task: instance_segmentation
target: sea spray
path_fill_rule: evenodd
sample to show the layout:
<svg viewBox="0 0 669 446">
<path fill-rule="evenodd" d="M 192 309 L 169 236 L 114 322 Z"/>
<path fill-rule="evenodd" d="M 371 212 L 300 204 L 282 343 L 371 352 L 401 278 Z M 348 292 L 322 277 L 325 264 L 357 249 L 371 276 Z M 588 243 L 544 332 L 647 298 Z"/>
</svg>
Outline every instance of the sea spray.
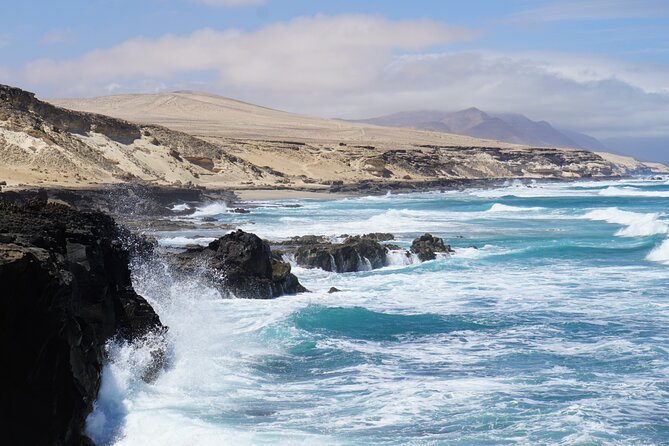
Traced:
<svg viewBox="0 0 669 446">
<path fill-rule="evenodd" d="M 214 217 L 225 213 L 229 210 L 226 204 L 221 202 L 214 202 L 201 207 L 197 207 L 195 212 L 189 216 L 195 218 L 202 217 Z"/>
<path fill-rule="evenodd" d="M 669 229 L 668 223 L 659 218 L 663 215 L 659 213 L 641 213 L 619 210 L 621 209 L 615 208 L 596 209 L 585 214 L 582 218 L 597 221 L 605 221 L 609 223 L 626 226 L 615 234 L 623 237 L 633 237 L 648 236 L 667 233 Z"/>
<path fill-rule="evenodd" d="M 669 265 L 669 239 L 665 240 L 658 246 L 651 251 L 646 258 L 651 261 L 657 262 Z"/>
<path fill-rule="evenodd" d="M 666 306 L 667 242 L 660 230 L 665 222 L 666 199 L 660 196 L 632 197 L 599 195 L 603 187 L 635 187 L 642 191 L 669 192 L 669 187 L 627 179 L 621 182 L 536 184 L 532 187 L 515 187 L 515 192 L 535 196 L 508 196 L 508 190 L 492 189 L 490 195 L 505 195 L 504 199 L 477 196 L 478 191 L 397 195 L 379 198 L 304 202 L 305 208 L 285 208 L 276 203 L 258 207 L 250 216 L 221 214 L 215 217 L 224 223 L 236 218 L 267 238 L 309 234 L 336 235 L 370 232 L 386 225 L 396 234 L 393 243 L 406 249 L 415 237 L 429 231 L 454 247 L 454 255 L 422 263 L 407 257 L 403 250 L 391 251 L 386 268 L 342 274 L 293 266 L 293 271 L 312 292 L 268 301 L 224 299 L 193 277 L 175 279 L 162 267 L 139 265 L 132 270 L 136 288 L 147 297 L 170 330 L 170 362 L 154 383 L 123 386 L 106 394 L 122 404 L 108 418 L 120 420 L 113 442 L 120 444 L 326 444 L 497 443 L 550 444 L 588 442 L 615 444 L 666 444 L 669 440 L 666 425 L 669 314 Z M 104 370 L 124 383 L 123 373 L 109 366 Z M 596 221 L 614 221 L 618 227 L 588 221 L 587 213 Z M 626 237 L 610 236 L 631 227 Z M 495 204 L 530 210 L 508 210 Z M 327 294 L 332 286 L 342 292 Z"/>
</svg>

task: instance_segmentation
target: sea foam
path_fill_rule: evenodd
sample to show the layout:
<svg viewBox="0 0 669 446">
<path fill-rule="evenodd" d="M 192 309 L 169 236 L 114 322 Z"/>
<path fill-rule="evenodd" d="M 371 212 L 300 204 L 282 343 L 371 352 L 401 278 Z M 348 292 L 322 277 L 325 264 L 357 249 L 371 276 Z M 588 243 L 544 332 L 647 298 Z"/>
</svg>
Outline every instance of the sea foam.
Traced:
<svg viewBox="0 0 669 446">
<path fill-rule="evenodd" d="M 612 186 L 602 190 L 598 193 L 602 196 L 615 197 L 638 197 L 661 198 L 665 198 L 669 197 L 669 191 L 653 190 L 643 190 L 633 187 L 618 187 Z"/>
<path fill-rule="evenodd" d="M 657 213 L 639 213 L 621 210 L 615 207 L 610 208 L 599 209 L 588 212 L 581 218 L 597 221 L 605 221 L 609 223 L 626 226 L 615 233 L 616 236 L 627 237 L 641 237 L 667 233 L 669 227 L 665 221 L 659 220 L 661 214 Z"/>
<path fill-rule="evenodd" d="M 494 203 L 489 210 L 489 212 L 532 212 L 541 211 L 546 208 L 540 207 L 520 207 L 507 205 L 499 203 Z"/>
<path fill-rule="evenodd" d="M 658 246 L 650 252 L 646 258 L 648 260 L 665 264 L 669 264 L 669 239 L 666 239 Z"/>
<path fill-rule="evenodd" d="M 199 217 L 216 216 L 227 212 L 228 208 L 226 204 L 221 202 L 215 202 L 204 206 L 196 208 L 196 211 L 190 216 L 198 218 Z"/>
</svg>

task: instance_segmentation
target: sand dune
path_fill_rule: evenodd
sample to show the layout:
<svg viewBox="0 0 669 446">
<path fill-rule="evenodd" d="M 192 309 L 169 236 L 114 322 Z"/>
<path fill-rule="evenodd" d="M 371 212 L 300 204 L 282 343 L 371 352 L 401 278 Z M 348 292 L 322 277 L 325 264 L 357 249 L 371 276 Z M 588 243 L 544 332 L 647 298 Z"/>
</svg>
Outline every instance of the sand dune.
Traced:
<svg viewBox="0 0 669 446">
<path fill-rule="evenodd" d="M 156 124 L 197 136 L 258 140 L 287 140 L 301 142 L 375 144 L 381 147 L 395 147 L 399 145 L 438 145 L 469 146 L 486 144 L 483 140 L 465 136 L 400 128 L 391 128 L 294 114 L 254 105 L 219 96 L 196 92 L 176 92 L 162 94 L 124 95 L 79 99 L 49 100 L 52 104 L 75 110 L 98 113 L 141 123 Z M 523 147 L 518 145 L 495 142 L 496 147 Z"/>
</svg>

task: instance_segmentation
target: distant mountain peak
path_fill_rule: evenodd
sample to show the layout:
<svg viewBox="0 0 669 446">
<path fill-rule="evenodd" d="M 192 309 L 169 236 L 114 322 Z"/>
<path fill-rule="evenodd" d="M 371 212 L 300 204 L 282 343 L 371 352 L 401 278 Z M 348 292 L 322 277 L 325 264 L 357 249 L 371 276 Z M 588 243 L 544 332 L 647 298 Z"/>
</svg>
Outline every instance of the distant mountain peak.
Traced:
<svg viewBox="0 0 669 446">
<path fill-rule="evenodd" d="M 601 151 L 606 148 L 593 137 L 576 132 L 558 130 L 545 120 L 534 121 L 521 114 L 515 113 L 488 113 L 476 107 L 470 107 L 463 110 L 452 112 L 448 112 L 429 110 L 418 110 L 407 112 L 401 112 L 374 118 L 358 121 L 382 126 L 405 127 L 451 133 L 506 142 L 546 147 L 555 147 L 576 148 Z"/>
</svg>

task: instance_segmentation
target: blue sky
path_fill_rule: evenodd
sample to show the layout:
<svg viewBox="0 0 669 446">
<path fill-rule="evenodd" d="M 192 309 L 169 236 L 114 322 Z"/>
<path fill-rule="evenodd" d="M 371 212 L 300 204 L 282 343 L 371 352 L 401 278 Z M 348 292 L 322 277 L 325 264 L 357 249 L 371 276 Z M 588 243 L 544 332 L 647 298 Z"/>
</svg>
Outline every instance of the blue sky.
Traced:
<svg viewBox="0 0 669 446">
<path fill-rule="evenodd" d="M 66 97 L 192 89 L 208 91 L 282 109 L 324 116 L 357 118 L 410 109 L 457 109 L 475 105 L 485 110 L 521 113 L 608 139 L 661 141 L 669 138 L 669 0 L 612 0 L 566 1 L 540 0 L 471 1 L 227 0 L 98 0 L 55 2 L 30 0 L 5 4 L 0 19 L 0 81 L 35 91 L 41 97 Z"/>
</svg>

